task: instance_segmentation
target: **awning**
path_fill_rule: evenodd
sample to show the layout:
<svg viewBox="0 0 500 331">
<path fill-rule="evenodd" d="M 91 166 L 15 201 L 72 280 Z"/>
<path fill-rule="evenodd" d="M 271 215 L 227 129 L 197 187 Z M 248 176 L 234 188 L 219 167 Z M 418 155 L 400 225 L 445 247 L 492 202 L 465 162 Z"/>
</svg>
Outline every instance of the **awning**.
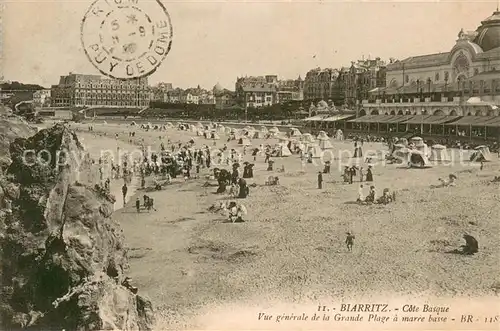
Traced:
<svg viewBox="0 0 500 331">
<path fill-rule="evenodd" d="M 303 120 L 305 121 L 321 121 L 325 118 L 329 116 L 321 115 L 316 115 L 305 119 Z"/>
<path fill-rule="evenodd" d="M 445 125 L 456 126 L 456 125 L 461 126 L 481 126 L 484 124 L 491 122 L 497 118 L 499 118 L 496 116 L 465 116 L 456 121 L 445 124 Z"/>
<path fill-rule="evenodd" d="M 392 116 L 384 122 L 387 123 L 400 123 L 406 121 L 416 115 L 394 115 Z"/>
<path fill-rule="evenodd" d="M 328 117 L 322 120 L 322 121 L 329 122 L 333 122 L 340 121 L 354 116 L 356 115 L 351 114 L 345 115 L 347 114 L 343 114 L 341 115 L 336 115 Z"/>
<path fill-rule="evenodd" d="M 394 115 L 367 115 L 362 117 L 360 117 L 349 121 L 347 122 L 366 123 L 387 123 L 394 117 L 398 117 Z"/>
<path fill-rule="evenodd" d="M 500 127 L 500 118 L 496 117 L 498 118 L 491 120 L 488 122 L 484 124 L 484 126 L 489 127 Z"/>
<path fill-rule="evenodd" d="M 441 124 L 453 121 L 459 118 L 459 116 L 434 115 L 417 115 L 413 117 L 402 123 L 405 124 Z"/>
</svg>

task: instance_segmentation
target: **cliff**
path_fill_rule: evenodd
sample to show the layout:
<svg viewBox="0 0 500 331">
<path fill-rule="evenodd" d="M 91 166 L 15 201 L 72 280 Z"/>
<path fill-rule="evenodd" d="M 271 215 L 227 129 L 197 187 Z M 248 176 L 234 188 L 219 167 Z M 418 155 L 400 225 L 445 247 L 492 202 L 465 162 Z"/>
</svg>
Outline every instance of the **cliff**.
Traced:
<svg viewBox="0 0 500 331">
<path fill-rule="evenodd" d="M 138 290 L 129 285 L 125 273 L 128 267 L 123 235 L 119 226 L 111 217 L 114 199 L 92 185 L 88 172 L 90 161 L 76 135 L 63 125 L 57 125 L 49 129 L 42 130 L 30 138 L 17 138 L 10 145 L 10 156 L 12 162 L 4 176 L 0 178 L 0 194 L 12 202 L 11 212 L 0 212 L 0 221 L 4 228 L 1 232 L 0 243 L 2 258 L 0 285 L 0 329 L 75 330 L 149 330 L 153 322 L 151 302 L 136 294 Z"/>
</svg>

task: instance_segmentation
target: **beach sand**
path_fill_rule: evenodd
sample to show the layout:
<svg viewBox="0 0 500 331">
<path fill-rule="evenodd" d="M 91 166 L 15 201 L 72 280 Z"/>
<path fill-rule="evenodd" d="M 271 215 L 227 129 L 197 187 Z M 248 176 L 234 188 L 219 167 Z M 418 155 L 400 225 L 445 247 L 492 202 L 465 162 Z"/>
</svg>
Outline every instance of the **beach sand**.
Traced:
<svg viewBox="0 0 500 331">
<path fill-rule="evenodd" d="M 387 205 L 361 206 L 355 203 L 359 186 L 358 179 L 351 185 L 342 183 L 338 162 L 349 163 L 349 157 L 333 161 L 331 175 L 324 175 L 323 189 L 317 189 L 317 173 L 323 167 L 307 164 L 303 170 L 299 157 L 295 155 L 287 158 L 275 159 L 274 170 L 285 167 L 286 173 L 271 172 L 280 178 L 280 186 L 263 186 L 268 175 L 263 155 L 257 158 L 253 179 L 247 181 L 258 185 L 243 202 L 248 210 L 247 222 L 238 224 L 224 223 L 225 217 L 206 211 L 211 204 L 225 200 L 228 196 L 214 195 L 216 187 L 202 188 L 205 179 L 184 181 L 178 178 L 168 189 L 148 193 L 155 199 L 157 211 L 137 214 L 133 205 L 134 198 L 112 216 L 122 224 L 130 252 L 131 275 L 142 293 L 150 297 L 165 314 L 162 327 L 198 327 L 196 317 L 203 311 L 241 301 L 257 302 L 264 307 L 272 302 L 316 302 L 320 297 L 343 298 L 374 295 L 425 297 L 474 296 L 491 295 L 500 288 L 498 269 L 500 246 L 499 206 L 500 184 L 490 182 L 500 169 L 496 156 L 480 172 L 478 164 L 460 164 L 436 166 L 430 169 L 407 169 L 398 165 L 375 165 L 373 172 L 378 195 L 386 187 L 397 192 L 397 202 Z M 129 141 L 128 131 L 136 131 L 135 144 L 142 139 L 159 151 L 160 135 L 163 141 L 186 141 L 196 134 L 172 129 L 167 132 L 146 132 L 121 125 L 104 125 L 96 123 L 93 130 L 113 137 L 116 132 L 123 141 Z M 480 252 L 472 257 L 446 253 L 465 243 L 462 236 L 465 231 L 479 239 Z M 457 186 L 433 189 L 429 185 L 438 184 L 438 178 L 446 178 L 450 172 L 458 176 Z M 347 230 L 356 236 L 353 252 L 349 253 L 344 243 Z M 352 151 L 353 143 L 349 141 L 332 141 L 336 150 Z M 364 151 L 388 149 L 378 143 L 364 144 Z M 87 124 L 71 124 L 76 130 L 87 130 Z M 213 142 L 197 137 L 197 146 Z M 266 140 L 253 140 L 253 145 L 266 144 Z M 218 148 L 225 143 L 225 135 L 221 135 Z M 233 140 L 228 146 L 239 148 Z M 244 159 L 253 162 L 249 154 Z"/>
</svg>

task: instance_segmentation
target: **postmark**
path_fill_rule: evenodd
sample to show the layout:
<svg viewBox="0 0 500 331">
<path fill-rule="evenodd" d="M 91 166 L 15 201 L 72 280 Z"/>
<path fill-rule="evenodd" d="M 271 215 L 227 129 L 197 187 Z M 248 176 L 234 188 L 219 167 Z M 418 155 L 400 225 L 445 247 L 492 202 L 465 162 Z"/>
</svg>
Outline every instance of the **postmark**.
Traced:
<svg viewBox="0 0 500 331">
<path fill-rule="evenodd" d="M 151 74 L 159 67 L 168 54 L 171 48 L 173 35 L 173 29 L 170 17 L 164 5 L 158 0 L 97 0 L 90 6 L 81 23 L 81 40 L 84 51 L 89 60 L 102 74 L 111 78 L 125 80 L 142 78 Z"/>
</svg>

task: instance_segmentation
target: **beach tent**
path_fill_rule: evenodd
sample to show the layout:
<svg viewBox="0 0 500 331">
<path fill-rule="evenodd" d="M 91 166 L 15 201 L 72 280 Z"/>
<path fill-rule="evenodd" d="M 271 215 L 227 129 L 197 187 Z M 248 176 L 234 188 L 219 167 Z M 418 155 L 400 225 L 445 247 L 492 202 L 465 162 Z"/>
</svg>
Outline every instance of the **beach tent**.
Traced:
<svg viewBox="0 0 500 331">
<path fill-rule="evenodd" d="M 311 144 L 307 146 L 307 155 L 312 154 L 312 157 L 315 158 L 320 158 L 322 154 L 322 151 L 319 145 L 317 144 Z"/>
<path fill-rule="evenodd" d="M 315 141 L 314 137 L 309 133 L 306 133 L 302 135 L 301 140 L 305 143 L 314 143 Z"/>
<path fill-rule="evenodd" d="M 168 122 L 165 124 L 167 128 L 171 128 L 175 126 L 170 122 Z"/>
<path fill-rule="evenodd" d="M 431 154 L 429 158 L 430 161 L 435 161 L 440 162 L 447 161 L 451 161 L 450 155 L 449 154 L 445 146 L 437 144 L 432 146 Z"/>
<path fill-rule="evenodd" d="M 289 149 L 285 143 L 279 143 L 279 157 L 287 157 L 292 155 L 291 151 Z"/>
<path fill-rule="evenodd" d="M 423 139 L 420 137 L 414 137 L 410 139 L 410 142 L 414 144 L 415 146 L 419 146 L 424 144 Z"/>
<path fill-rule="evenodd" d="M 218 127 L 217 125 L 216 131 L 221 134 L 224 134 L 225 132 L 225 127 L 223 125 L 219 125 Z"/>
<path fill-rule="evenodd" d="M 482 145 L 476 147 L 470 157 L 470 161 L 479 162 L 488 162 L 492 160 L 491 154 L 489 149 L 486 145 Z"/>
<path fill-rule="evenodd" d="M 211 139 L 215 140 L 219 140 L 220 138 L 220 137 L 217 132 L 213 131 L 212 131 L 209 136 L 210 136 Z"/>
<path fill-rule="evenodd" d="M 253 134 L 252 138 L 255 139 L 260 139 L 264 138 L 264 134 L 260 131 L 255 131 Z"/>
<path fill-rule="evenodd" d="M 250 146 L 252 145 L 250 141 L 247 137 L 240 137 L 238 141 L 238 145 L 245 146 Z"/>
<path fill-rule="evenodd" d="M 317 137 L 319 146 L 322 150 L 329 149 L 333 149 L 333 146 L 329 139 L 328 135 L 323 131 L 320 131 Z"/>
<path fill-rule="evenodd" d="M 432 166 L 427 158 L 424 153 L 418 150 L 414 149 L 415 150 L 410 150 L 409 157 L 409 159 L 410 167 L 427 168 L 432 167 Z"/>
<path fill-rule="evenodd" d="M 280 133 L 279 129 L 275 126 L 273 127 L 270 129 L 269 128 L 269 133 L 273 134 L 274 135 L 278 134 L 279 133 Z"/>
<path fill-rule="evenodd" d="M 132 121 L 130 124 L 130 126 L 136 126 L 137 125 L 135 121 Z"/>
<path fill-rule="evenodd" d="M 265 134 L 268 133 L 268 130 L 266 126 L 261 126 L 261 127 L 260 131 Z"/>
<path fill-rule="evenodd" d="M 325 140 L 329 139 L 329 138 L 325 131 L 319 131 L 319 132 L 316 138 L 319 140 Z"/>
<path fill-rule="evenodd" d="M 190 127 L 190 131 L 193 132 L 197 132 L 198 130 L 198 128 L 194 125 L 191 124 Z"/>
<path fill-rule="evenodd" d="M 199 121 L 197 124 L 196 122 L 196 127 L 200 128 L 204 128 L 203 123 L 202 125 Z"/>
<path fill-rule="evenodd" d="M 399 138 L 398 140 L 398 144 L 403 144 L 401 145 L 407 146 L 408 144 L 408 140 L 405 138 Z"/>
<path fill-rule="evenodd" d="M 396 157 L 399 150 L 400 151 L 406 149 L 406 146 L 402 144 L 401 144 L 398 143 L 393 145 L 393 150 L 391 155 Z"/>
<path fill-rule="evenodd" d="M 341 129 L 338 129 L 336 132 L 336 136 L 335 136 L 337 140 L 344 140 L 344 135 Z"/>
<path fill-rule="evenodd" d="M 230 134 L 232 131 L 233 130 L 229 127 L 225 127 L 224 129 L 226 134 Z"/>
<path fill-rule="evenodd" d="M 416 145 L 415 144 L 415 149 L 421 152 L 426 156 L 429 157 L 430 153 L 430 150 L 427 144 L 423 143 L 422 144 Z"/>
<path fill-rule="evenodd" d="M 322 150 L 333 149 L 333 145 L 329 139 L 322 139 L 317 142 Z"/>
<path fill-rule="evenodd" d="M 292 128 L 290 132 L 290 137 L 299 137 L 303 134 L 296 128 Z"/>
</svg>

